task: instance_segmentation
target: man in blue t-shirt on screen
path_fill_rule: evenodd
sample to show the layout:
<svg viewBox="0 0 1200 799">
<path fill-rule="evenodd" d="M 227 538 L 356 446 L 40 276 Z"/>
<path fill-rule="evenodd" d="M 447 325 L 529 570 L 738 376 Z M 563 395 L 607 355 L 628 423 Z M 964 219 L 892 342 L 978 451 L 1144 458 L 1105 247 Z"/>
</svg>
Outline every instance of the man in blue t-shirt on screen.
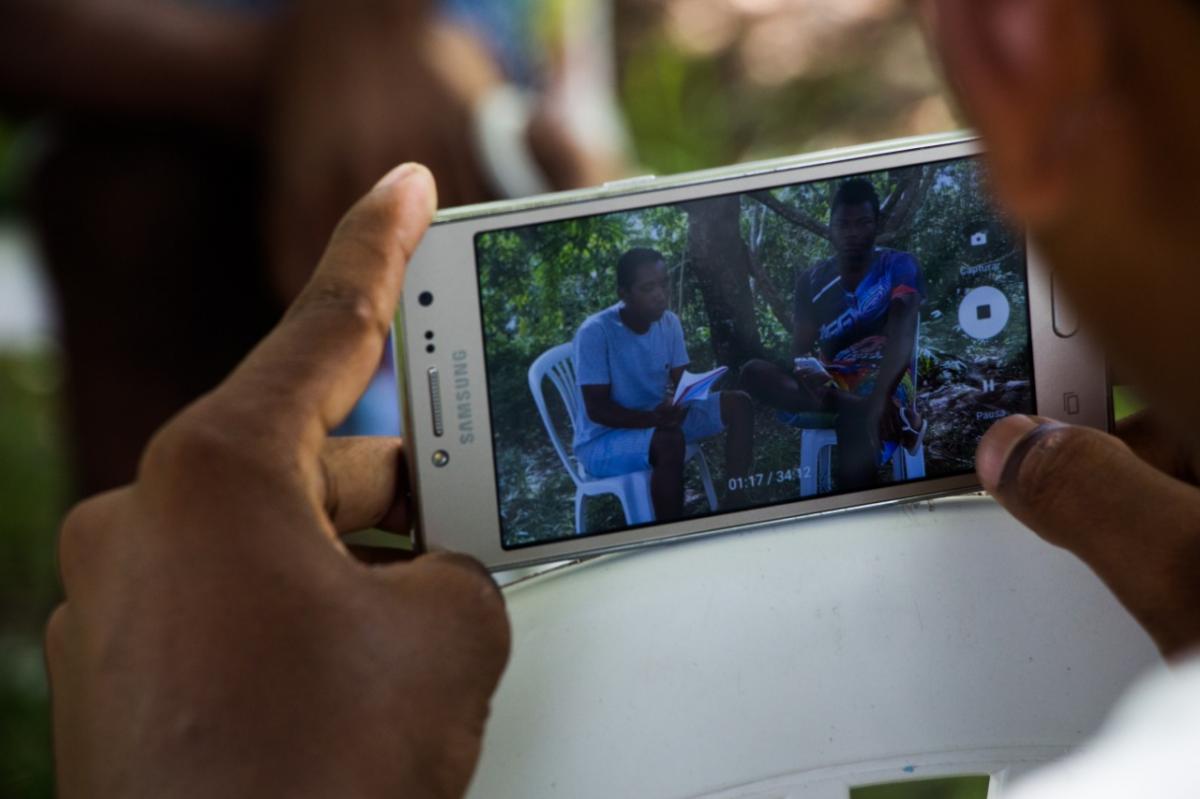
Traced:
<svg viewBox="0 0 1200 799">
<path fill-rule="evenodd" d="M 668 309 L 669 277 L 663 256 L 653 249 L 635 248 L 622 255 L 617 264 L 617 291 L 620 302 L 586 319 L 574 338 L 574 360 L 583 403 L 572 447 L 586 473 L 601 478 L 651 469 L 651 498 L 657 522 L 681 517 L 683 506 L 683 469 L 687 444 L 726 432 L 726 470 L 730 476 L 744 476 L 751 466 L 753 413 L 749 396 L 739 391 L 711 392 L 707 398 L 675 406 L 671 394 L 689 362 L 680 319 Z"/>
<path fill-rule="evenodd" d="M 880 206 L 878 195 L 869 180 L 854 177 L 838 185 L 830 212 L 830 233 L 835 255 L 798 275 L 794 299 L 793 369 L 789 371 L 762 360 L 749 361 L 742 369 L 743 386 L 757 399 L 788 414 L 815 412 L 835 412 L 839 452 L 836 486 L 839 490 L 861 489 L 876 484 L 879 466 L 898 456 L 895 450 L 902 446 L 914 453 L 920 445 L 925 426 L 915 409 L 914 356 L 919 308 L 926 290 L 920 266 L 912 254 L 876 246 Z"/>
</svg>

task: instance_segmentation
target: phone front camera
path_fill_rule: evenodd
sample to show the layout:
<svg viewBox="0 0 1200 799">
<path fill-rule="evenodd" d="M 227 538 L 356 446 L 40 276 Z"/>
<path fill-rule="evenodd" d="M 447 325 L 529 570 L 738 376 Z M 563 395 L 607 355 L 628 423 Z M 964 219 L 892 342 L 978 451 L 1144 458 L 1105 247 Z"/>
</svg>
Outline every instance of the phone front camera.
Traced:
<svg viewBox="0 0 1200 799">
<path fill-rule="evenodd" d="M 433 300 L 433 296 L 431 292 L 425 291 L 419 294 L 418 299 L 419 303 L 423 306 L 428 306 L 432 304 Z"/>
</svg>

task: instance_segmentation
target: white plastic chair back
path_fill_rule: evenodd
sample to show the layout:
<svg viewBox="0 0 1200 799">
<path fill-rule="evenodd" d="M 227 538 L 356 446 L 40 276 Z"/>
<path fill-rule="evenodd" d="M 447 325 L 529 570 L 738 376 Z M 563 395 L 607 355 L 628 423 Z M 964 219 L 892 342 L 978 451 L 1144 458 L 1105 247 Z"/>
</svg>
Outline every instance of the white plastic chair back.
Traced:
<svg viewBox="0 0 1200 799">
<path fill-rule="evenodd" d="M 838 444 L 837 432 L 832 428 L 802 428 L 801 433 L 800 451 L 801 475 L 799 483 L 800 497 L 808 497 L 833 491 L 832 476 L 832 448 Z M 924 447 L 922 443 L 915 453 L 910 453 L 901 446 L 896 449 L 891 460 L 893 480 L 898 482 L 925 477 Z"/>
<path fill-rule="evenodd" d="M 573 457 L 569 454 L 560 439 L 550 414 L 543 390 L 543 381 L 548 378 L 557 390 L 566 410 L 573 431 L 576 427 L 580 398 L 575 372 L 572 343 L 564 343 L 547 350 L 534 361 L 528 372 L 528 380 L 531 392 L 544 426 L 556 451 L 573 481 L 579 486 L 585 479 Z"/>
<path fill-rule="evenodd" d="M 586 497 L 607 494 L 616 495 L 628 525 L 651 523 L 655 519 L 650 490 L 650 470 L 601 478 L 591 477 L 568 452 L 560 439 L 550 414 L 542 388 L 544 379 L 550 379 L 565 404 L 572 431 L 582 411 L 582 396 L 578 387 L 573 359 L 573 344 L 565 343 L 547 350 L 531 364 L 528 374 L 529 386 L 543 423 L 555 449 L 576 486 L 575 501 L 575 533 L 584 533 L 584 501 Z M 698 444 L 693 442 L 685 451 L 685 463 L 695 461 L 698 467 L 705 496 L 710 509 L 715 512 L 718 508 L 717 497 L 707 462 Z"/>
</svg>

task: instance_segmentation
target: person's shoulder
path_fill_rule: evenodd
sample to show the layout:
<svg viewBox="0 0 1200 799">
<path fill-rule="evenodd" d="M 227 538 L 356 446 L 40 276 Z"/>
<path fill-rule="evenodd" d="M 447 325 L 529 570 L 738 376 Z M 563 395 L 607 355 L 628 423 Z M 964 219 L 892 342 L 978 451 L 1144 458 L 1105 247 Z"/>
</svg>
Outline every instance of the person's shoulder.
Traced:
<svg viewBox="0 0 1200 799">
<path fill-rule="evenodd" d="M 660 330 L 672 336 L 683 337 L 683 332 L 682 323 L 679 317 L 672 311 L 668 309 L 663 314 L 656 324 Z"/>
<path fill-rule="evenodd" d="M 880 263 L 890 267 L 911 265 L 919 268 L 919 262 L 915 256 L 908 252 L 892 248 L 884 247 L 877 247 L 876 249 Z"/>
<path fill-rule="evenodd" d="M 577 336 L 589 333 L 602 332 L 614 324 L 620 324 L 619 309 L 619 303 L 589 315 L 579 327 Z"/>
<path fill-rule="evenodd" d="M 804 281 L 811 283 L 821 277 L 837 270 L 837 262 L 836 257 L 830 257 L 819 260 L 808 269 L 800 271 L 797 277 L 797 283 Z"/>
<path fill-rule="evenodd" d="M 590 325 L 595 326 L 604 326 L 621 323 L 620 316 L 620 303 L 617 303 L 592 314 L 586 319 L 581 327 Z"/>
<path fill-rule="evenodd" d="M 809 268 L 798 271 L 795 282 L 796 290 L 799 294 L 810 293 L 816 290 L 814 287 L 822 286 L 829 282 L 837 272 L 836 258 L 830 257 L 818 261 Z"/>
</svg>

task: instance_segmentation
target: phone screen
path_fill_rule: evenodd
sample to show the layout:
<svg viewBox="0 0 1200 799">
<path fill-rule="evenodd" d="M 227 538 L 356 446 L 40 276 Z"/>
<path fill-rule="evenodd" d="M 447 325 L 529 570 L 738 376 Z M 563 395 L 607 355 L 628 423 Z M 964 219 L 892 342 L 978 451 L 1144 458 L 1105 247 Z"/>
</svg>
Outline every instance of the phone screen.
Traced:
<svg viewBox="0 0 1200 799">
<path fill-rule="evenodd" d="M 978 158 L 966 158 L 480 233 L 475 238 L 502 542 L 508 549 L 910 481 L 964 474 L 973 470 L 975 446 L 986 429 L 1003 415 L 1035 412 L 1024 237 L 989 204 Z"/>
</svg>

